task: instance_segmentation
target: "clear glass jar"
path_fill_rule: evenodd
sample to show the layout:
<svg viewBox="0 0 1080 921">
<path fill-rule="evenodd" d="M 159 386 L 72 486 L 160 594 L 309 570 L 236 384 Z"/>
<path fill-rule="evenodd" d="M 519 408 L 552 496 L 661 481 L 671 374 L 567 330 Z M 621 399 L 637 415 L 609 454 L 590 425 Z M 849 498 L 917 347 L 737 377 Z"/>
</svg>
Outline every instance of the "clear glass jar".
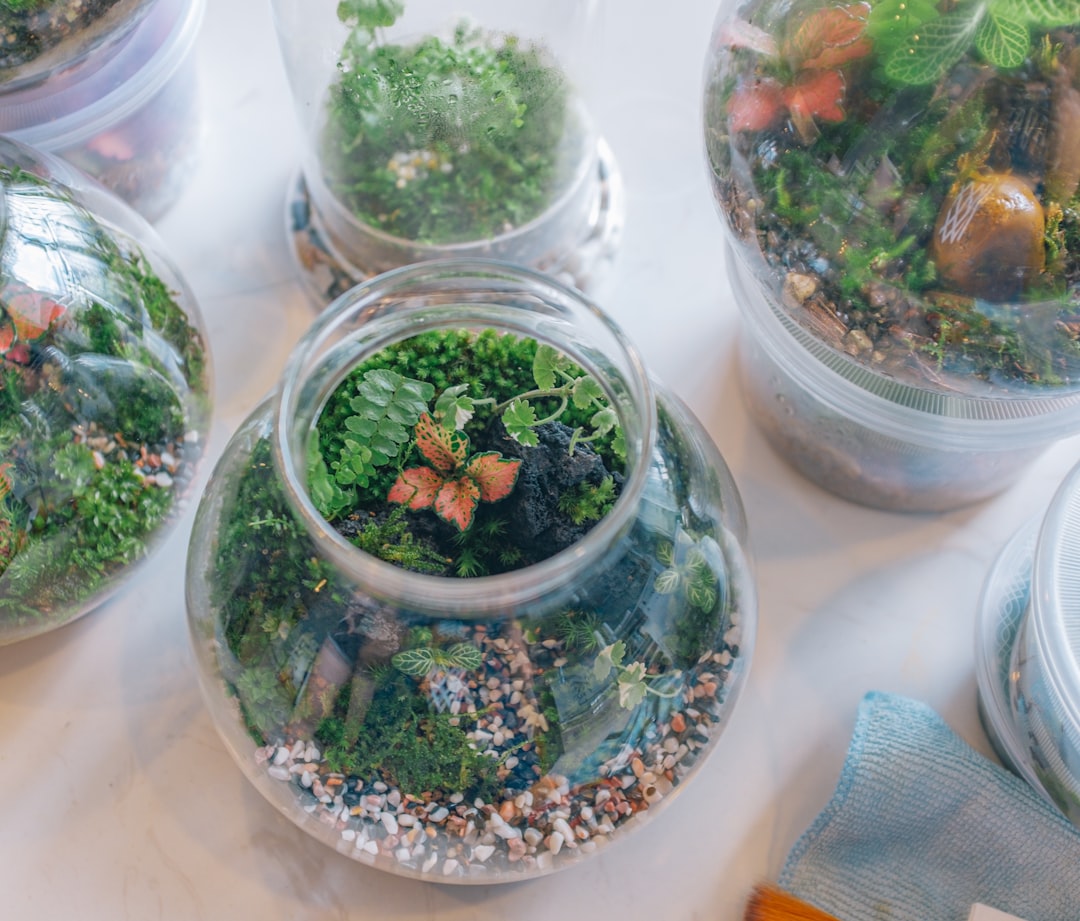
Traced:
<svg viewBox="0 0 1080 921">
<path fill-rule="evenodd" d="M 274 0 L 275 21 L 304 143 L 301 174 L 290 196 L 287 219 L 300 272 L 317 302 L 322 306 L 359 281 L 398 266 L 436 258 L 492 257 L 537 268 L 586 289 L 615 253 L 623 215 L 621 184 L 615 162 L 591 120 L 584 90 L 594 58 L 602 5 L 563 0 L 542 4 L 477 0 L 458 13 L 433 0 L 409 0 L 375 4 Z"/>
<path fill-rule="evenodd" d="M 744 515 L 735 485 L 714 445 L 683 404 L 649 380 L 635 352 L 601 312 L 574 291 L 531 271 L 489 261 L 443 261 L 395 270 L 355 289 L 326 311 L 295 349 L 275 396 L 256 409 L 223 452 L 196 516 L 188 560 L 188 613 L 200 677 L 211 713 L 232 754 L 260 792 L 299 827 L 350 857 L 405 876 L 456 883 L 495 882 L 543 874 L 570 864 L 641 824 L 683 787 L 720 737 L 747 672 L 756 626 L 755 590 L 748 564 Z M 486 577 L 460 578 L 407 571 L 356 548 L 316 510 L 306 479 L 313 428 L 332 392 L 361 361 L 423 331 L 488 330 L 549 344 L 589 371 L 617 410 L 626 444 L 625 477 L 616 503 L 584 537 L 540 562 Z"/>
<path fill-rule="evenodd" d="M 61 80 L 52 80 L 0 95 L 0 132 L 41 150 L 60 155 L 117 194 L 149 220 L 156 221 L 178 200 L 197 164 L 203 129 L 194 49 L 205 8 L 205 0 L 157 0 L 150 11 L 116 48 L 115 53 L 90 72 L 74 71 Z"/>
<path fill-rule="evenodd" d="M 938 511 L 978 501 L 1003 489 L 1050 443 L 1080 430 L 1080 341 L 1077 311 L 1080 213 L 1075 210 L 1080 157 L 1071 140 L 1080 126 L 1078 23 L 1066 10 L 1043 10 L 1021 26 L 1024 42 L 997 44 L 986 38 L 1004 15 L 1006 31 L 1014 27 L 1007 11 L 966 2 L 943 14 L 935 4 L 820 3 L 815 0 L 752 0 L 726 4 L 717 20 L 706 69 L 705 139 L 714 192 L 728 232 L 730 273 L 745 323 L 741 355 L 745 388 L 753 416 L 782 455 L 817 483 L 859 503 L 900 510 Z"/>
<path fill-rule="evenodd" d="M 203 452 L 210 414 L 210 370 L 202 324 L 194 298 L 165 256 L 153 229 L 127 206 L 64 162 L 0 138 L 0 644 L 47 632 L 89 611 L 116 590 L 176 525 Z"/>
<path fill-rule="evenodd" d="M 51 79 L 65 80 L 72 71 L 89 71 L 101 64 L 149 10 L 156 0 L 9 0 L 0 9 L 0 90 L 18 89 Z"/>
<path fill-rule="evenodd" d="M 979 607 L 976 636 L 976 669 L 981 716 L 988 735 L 1004 762 L 1080 827 L 1080 607 L 1077 603 L 1080 574 L 1077 549 L 1080 538 L 1080 470 L 1077 466 L 1062 482 L 1043 517 L 1024 526 L 1000 553 L 986 581 Z"/>
</svg>

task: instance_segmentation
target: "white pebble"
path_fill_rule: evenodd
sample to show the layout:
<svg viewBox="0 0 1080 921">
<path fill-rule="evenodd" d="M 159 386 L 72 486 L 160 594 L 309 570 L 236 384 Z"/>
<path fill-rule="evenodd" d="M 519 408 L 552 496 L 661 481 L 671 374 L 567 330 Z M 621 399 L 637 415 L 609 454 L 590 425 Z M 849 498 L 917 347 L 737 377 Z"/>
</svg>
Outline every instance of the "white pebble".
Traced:
<svg viewBox="0 0 1080 921">
<path fill-rule="evenodd" d="M 450 858 L 444 862 L 442 872 L 444 876 L 450 876 L 458 869 L 459 863 L 456 859 Z"/>
<path fill-rule="evenodd" d="M 399 829 L 398 822 L 394 814 L 387 812 L 382 812 L 379 817 L 381 822 L 389 835 L 397 834 Z"/>
<path fill-rule="evenodd" d="M 495 849 L 492 845 L 478 845 L 472 849 L 472 858 L 482 863 L 486 861 L 494 853 Z"/>
<path fill-rule="evenodd" d="M 411 851 L 406 847 L 400 847 L 394 851 L 395 856 L 398 861 L 402 863 L 406 862 L 411 859 Z"/>
<path fill-rule="evenodd" d="M 432 822 L 437 823 L 444 822 L 449 815 L 449 810 L 445 807 L 438 807 L 429 817 Z"/>
<path fill-rule="evenodd" d="M 543 840 L 543 835 L 536 827 L 529 827 L 524 832 L 523 837 L 526 843 L 531 847 L 537 847 Z"/>
<path fill-rule="evenodd" d="M 434 866 L 438 859 L 438 853 L 432 853 L 424 862 L 421 868 L 424 873 L 429 872 Z"/>
<path fill-rule="evenodd" d="M 275 780 L 284 781 L 288 781 L 291 775 L 288 769 L 277 765 L 269 767 L 268 771 L 268 775 Z"/>
<path fill-rule="evenodd" d="M 306 788 L 311 788 L 314 778 L 310 771 L 303 771 L 301 775 L 301 784 Z"/>
<path fill-rule="evenodd" d="M 464 794 L 460 792 L 456 792 L 450 796 L 450 802 L 455 805 L 462 802 L 464 799 Z"/>
<path fill-rule="evenodd" d="M 399 789 L 393 789 L 387 794 L 386 803 L 390 806 L 396 809 L 401 803 L 402 795 Z"/>
<path fill-rule="evenodd" d="M 553 824 L 554 831 L 560 833 L 565 841 L 571 841 L 574 837 L 574 833 L 564 818 L 557 818 Z"/>
<path fill-rule="evenodd" d="M 342 831 L 341 835 L 342 839 L 346 841 L 351 842 L 355 841 L 357 834 L 356 829 L 347 828 Z"/>
<path fill-rule="evenodd" d="M 397 816 L 398 825 L 405 827 L 411 827 L 415 825 L 417 820 L 411 813 L 402 813 Z"/>
<path fill-rule="evenodd" d="M 372 789 L 377 793 L 386 793 L 389 788 L 385 783 L 380 781 L 376 781 L 372 786 Z"/>
<path fill-rule="evenodd" d="M 273 761 L 274 765 L 282 765 L 290 758 L 291 752 L 289 748 L 285 747 L 279 747 L 274 756 Z"/>
<path fill-rule="evenodd" d="M 321 754 L 317 747 L 309 744 L 305 750 L 304 759 L 308 762 L 317 762 L 321 759 Z"/>
<path fill-rule="evenodd" d="M 545 844 L 547 848 L 553 855 L 557 855 L 561 850 L 565 840 L 563 835 L 560 832 L 556 831 L 551 833 L 546 840 Z"/>
</svg>

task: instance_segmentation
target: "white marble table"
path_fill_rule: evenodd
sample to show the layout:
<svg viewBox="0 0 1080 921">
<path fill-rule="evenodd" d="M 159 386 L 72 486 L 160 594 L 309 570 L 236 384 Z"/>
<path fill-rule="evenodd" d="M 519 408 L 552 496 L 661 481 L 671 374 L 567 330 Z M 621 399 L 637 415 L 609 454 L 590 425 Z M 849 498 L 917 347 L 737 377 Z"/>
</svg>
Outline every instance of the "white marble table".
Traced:
<svg viewBox="0 0 1080 921">
<path fill-rule="evenodd" d="M 936 517 L 911 517 L 866 510 L 835 498 L 804 482 L 771 452 L 742 407 L 732 360 L 737 317 L 723 268 L 720 230 L 700 153 L 699 116 L 702 64 L 716 6 L 712 0 L 687 0 L 661 9 L 643 0 L 609 2 L 603 77 L 594 112 L 620 160 L 628 188 L 628 217 L 620 263 L 602 302 L 640 347 L 647 364 L 700 415 L 734 471 L 748 512 L 760 586 L 760 625 L 753 667 L 727 732 L 690 787 L 646 829 L 563 874 L 506 886 L 460 888 L 407 882 L 361 866 L 313 841 L 276 813 L 246 781 L 217 737 L 196 685 L 182 599 L 188 522 L 117 599 L 66 629 L 0 651 L 0 917 L 15 919 L 423 919 L 658 919 L 734 921 L 753 882 L 775 876 L 790 846 L 828 799 L 842 763 L 857 703 L 869 688 L 903 693 L 929 702 L 977 749 L 990 751 L 976 716 L 972 621 L 982 581 L 997 551 L 1017 527 L 1044 508 L 1054 488 L 1080 455 L 1080 439 L 1058 444 L 1007 493 L 975 508 Z M 312 317 L 290 266 L 283 224 L 283 200 L 298 147 L 266 0 L 212 0 L 198 48 L 208 125 L 202 170 L 159 230 L 204 308 L 216 363 L 217 415 L 210 452 L 216 455 L 235 426 L 276 381 L 287 354 Z"/>
</svg>

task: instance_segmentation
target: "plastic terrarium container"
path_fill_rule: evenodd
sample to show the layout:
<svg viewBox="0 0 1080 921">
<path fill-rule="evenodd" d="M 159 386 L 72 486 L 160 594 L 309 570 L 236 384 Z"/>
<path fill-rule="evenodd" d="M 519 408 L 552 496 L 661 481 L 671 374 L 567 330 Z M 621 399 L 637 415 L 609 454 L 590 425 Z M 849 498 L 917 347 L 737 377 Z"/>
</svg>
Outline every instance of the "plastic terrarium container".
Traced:
<svg viewBox="0 0 1080 921">
<path fill-rule="evenodd" d="M 209 365 L 201 323 L 193 297 L 164 255 L 152 229 L 123 203 L 60 160 L 0 138 L 0 643 L 9 643 L 58 627 L 89 611 L 118 589 L 177 523 L 205 443 L 210 403 Z"/>
<path fill-rule="evenodd" d="M 0 86 L 5 89 L 27 86 L 78 68 L 91 68 L 113 52 L 117 43 L 133 28 L 157 0 L 3 0 L 0 4 Z"/>
<path fill-rule="evenodd" d="M 988 734 L 1003 761 L 1075 823 L 1080 826 L 1080 590 L 1080 467 L 1074 468 L 1057 491 L 1044 517 L 1024 527 L 1002 551 L 985 584 L 977 620 L 976 653 L 980 714 Z"/>
<path fill-rule="evenodd" d="M 188 612 L 203 691 L 219 730 L 246 775 L 278 809 L 311 835 L 355 859 L 404 876 L 456 883 L 516 880 L 565 867 L 639 827 L 681 790 L 719 739 L 746 674 L 756 625 L 755 591 L 748 568 L 744 515 L 734 483 L 715 446 L 682 404 L 648 378 L 636 354 L 606 317 L 574 290 L 532 271 L 484 260 L 434 262 L 392 271 L 352 290 L 326 310 L 293 353 L 275 396 L 253 412 L 224 451 L 196 516 L 188 560 Z"/>
<path fill-rule="evenodd" d="M 196 166 L 203 132 L 194 47 L 204 12 L 205 0 L 156 0 L 147 15 L 118 45 L 110 57 L 92 70 L 77 70 L 59 78 L 18 90 L 0 91 L 0 131 L 39 149 L 59 154 L 123 198 L 147 219 L 156 221 L 178 200 Z"/>
<path fill-rule="evenodd" d="M 742 367 L 749 408 L 769 439 L 789 461 L 825 488 L 865 504 L 901 510 L 943 510 L 976 501 L 1005 488 L 1045 446 L 1080 429 L 1080 319 L 1077 280 L 1080 275 L 1080 144 L 1080 56 L 1077 18 L 1067 5 L 906 2 L 852 3 L 761 0 L 727 6 L 718 19 L 706 69 L 705 138 L 714 191 L 729 234 L 729 270 L 744 319 Z"/>
<path fill-rule="evenodd" d="M 318 305 L 324 305 L 357 282 L 396 267 L 435 258 L 491 257 L 537 268 L 587 290 L 613 257 L 622 225 L 623 197 L 615 161 L 593 124 L 584 98 L 589 68 L 595 66 L 595 40 L 601 7 L 564 0 L 544 4 L 478 0 L 457 11 L 433 0 L 349 1 L 274 0 L 275 22 L 303 138 L 302 168 L 288 198 L 287 223 L 301 275 Z"/>
</svg>

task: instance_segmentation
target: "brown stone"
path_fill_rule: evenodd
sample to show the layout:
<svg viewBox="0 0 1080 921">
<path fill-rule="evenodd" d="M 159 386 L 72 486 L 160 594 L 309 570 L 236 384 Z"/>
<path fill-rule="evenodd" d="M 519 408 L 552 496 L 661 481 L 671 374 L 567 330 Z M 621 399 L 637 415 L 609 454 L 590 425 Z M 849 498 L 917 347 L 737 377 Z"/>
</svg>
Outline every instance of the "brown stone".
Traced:
<svg viewBox="0 0 1080 921">
<path fill-rule="evenodd" d="M 941 277 L 956 291 L 997 302 L 1015 300 L 1044 268 L 1044 211 L 1027 181 L 1015 175 L 995 173 L 970 179 L 946 198 L 938 217 L 931 243 L 931 253 Z"/>
</svg>

